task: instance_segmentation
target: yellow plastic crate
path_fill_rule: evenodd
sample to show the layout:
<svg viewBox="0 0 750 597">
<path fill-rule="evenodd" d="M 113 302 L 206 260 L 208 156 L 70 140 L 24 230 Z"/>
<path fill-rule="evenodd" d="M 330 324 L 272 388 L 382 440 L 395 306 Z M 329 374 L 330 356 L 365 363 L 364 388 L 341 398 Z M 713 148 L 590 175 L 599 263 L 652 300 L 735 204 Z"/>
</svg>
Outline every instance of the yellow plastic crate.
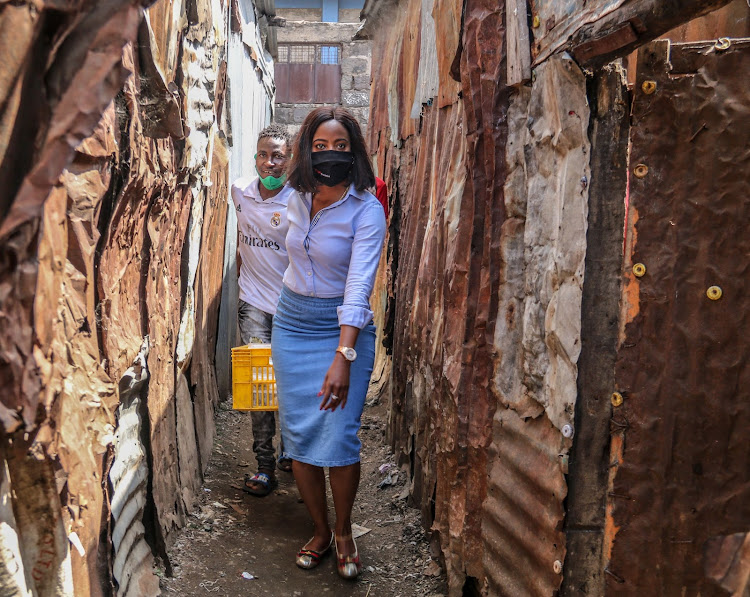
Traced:
<svg viewBox="0 0 750 597">
<path fill-rule="evenodd" d="M 270 344 L 250 344 L 245 346 L 236 347 L 232 349 L 232 367 L 233 409 L 243 411 L 278 411 L 277 391 Z"/>
</svg>

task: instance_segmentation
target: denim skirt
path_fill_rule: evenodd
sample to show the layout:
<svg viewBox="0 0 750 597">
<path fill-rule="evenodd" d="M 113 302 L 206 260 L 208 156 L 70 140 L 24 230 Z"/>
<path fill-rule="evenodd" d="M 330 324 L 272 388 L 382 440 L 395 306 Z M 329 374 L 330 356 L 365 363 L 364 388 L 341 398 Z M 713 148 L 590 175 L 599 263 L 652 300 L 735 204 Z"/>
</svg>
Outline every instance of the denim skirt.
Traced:
<svg viewBox="0 0 750 597">
<path fill-rule="evenodd" d="M 373 368 L 375 349 L 375 326 L 371 323 L 360 331 L 355 347 L 357 358 L 351 365 L 348 397 L 345 408 L 323 411 L 319 409 L 322 397 L 318 396 L 338 346 L 340 332 L 337 309 L 343 302 L 343 298 L 319 298 L 303 296 L 283 287 L 273 322 L 272 335 L 272 355 L 277 384 L 280 424 L 285 453 L 294 460 L 321 467 L 347 466 L 359 462 L 361 444 L 358 436 L 363 408 Z"/>
</svg>

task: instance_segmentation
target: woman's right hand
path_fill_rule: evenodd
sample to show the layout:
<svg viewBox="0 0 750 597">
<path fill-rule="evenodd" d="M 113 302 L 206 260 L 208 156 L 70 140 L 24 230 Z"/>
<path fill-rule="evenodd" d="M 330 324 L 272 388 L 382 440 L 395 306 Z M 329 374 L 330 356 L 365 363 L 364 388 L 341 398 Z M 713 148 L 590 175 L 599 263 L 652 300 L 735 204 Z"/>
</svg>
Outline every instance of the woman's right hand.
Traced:
<svg viewBox="0 0 750 597">
<path fill-rule="evenodd" d="M 337 352 L 334 357 L 333 361 L 326 374 L 323 385 L 318 395 L 323 397 L 320 406 L 320 410 L 328 410 L 335 411 L 340 405 L 343 410 L 347 401 L 348 395 L 351 363 L 344 358 L 341 354 Z"/>
</svg>

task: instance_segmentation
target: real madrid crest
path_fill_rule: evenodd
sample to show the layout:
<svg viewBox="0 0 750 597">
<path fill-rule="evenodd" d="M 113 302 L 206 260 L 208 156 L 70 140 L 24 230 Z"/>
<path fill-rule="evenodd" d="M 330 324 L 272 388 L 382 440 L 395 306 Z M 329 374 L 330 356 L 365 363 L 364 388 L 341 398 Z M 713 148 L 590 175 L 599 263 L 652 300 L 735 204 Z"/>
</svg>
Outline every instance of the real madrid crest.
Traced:
<svg viewBox="0 0 750 597">
<path fill-rule="evenodd" d="M 270 221 L 271 225 L 275 228 L 278 227 L 281 223 L 281 214 L 278 212 L 274 212 Z"/>
</svg>

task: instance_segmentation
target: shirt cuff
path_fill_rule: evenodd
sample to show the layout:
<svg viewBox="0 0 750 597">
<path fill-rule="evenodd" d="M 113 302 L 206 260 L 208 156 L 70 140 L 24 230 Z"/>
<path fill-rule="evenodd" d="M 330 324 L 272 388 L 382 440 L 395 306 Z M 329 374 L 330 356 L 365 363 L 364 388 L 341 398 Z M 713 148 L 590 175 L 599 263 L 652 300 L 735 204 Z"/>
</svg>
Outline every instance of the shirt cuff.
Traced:
<svg viewBox="0 0 750 597">
<path fill-rule="evenodd" d="M 351 305 L 342 305 L 336 308 L 337 310 L 339 325 L 348 325 L 362 329 L 372 321 L 374 313 L 369 309 Z"/>
</svg>

